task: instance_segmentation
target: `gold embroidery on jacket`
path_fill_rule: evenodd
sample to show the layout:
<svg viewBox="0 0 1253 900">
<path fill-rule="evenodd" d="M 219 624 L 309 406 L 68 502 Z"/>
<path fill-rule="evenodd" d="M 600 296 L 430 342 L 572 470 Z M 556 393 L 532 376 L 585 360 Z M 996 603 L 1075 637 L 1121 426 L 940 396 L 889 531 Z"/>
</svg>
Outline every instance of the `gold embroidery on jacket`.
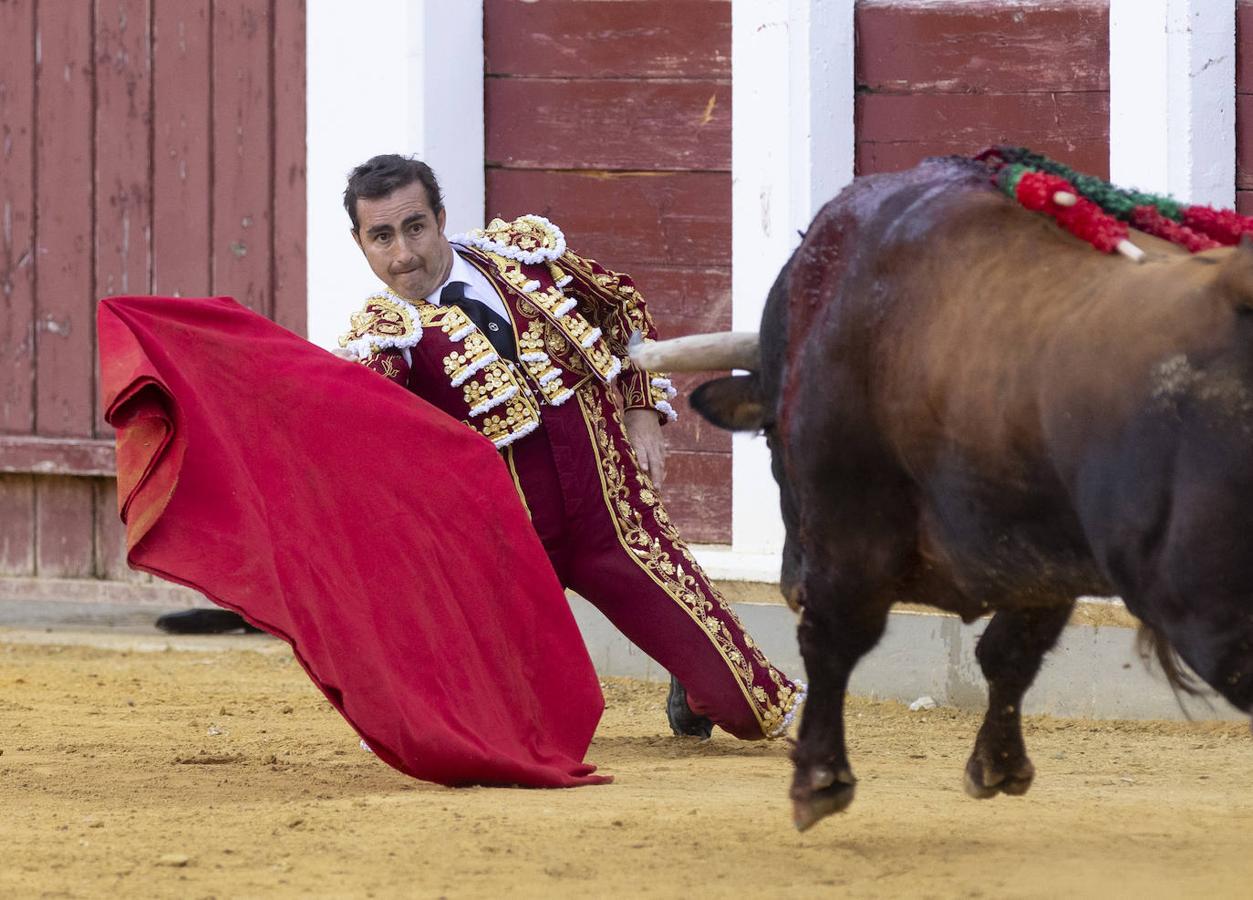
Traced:
<svg viewBox="0 0 1253 900">
<path fill-rule="evenodd" d="M 534 519 L 518 474 L 514 457 L 514 447 L 511 445 L 504 448 L 503 452 L 505 461 L 509 471 L 518 496 L 529 518 Z"/>
<path fill-rule="evenodd" d="M 382 350 L 411 348 L 421 340 L 422 329 L 418 321 L 418 313 L 412 304 L 387 291 L 369 296 L 363 308 L 351 314 L 349 331 L 339 336 L 338 341 L 340 347 L 352 350 L 363 360 Z"/>
<path fill-rule="evenodd" d="M 400 374 L 399 370 L 396 366 L 393 356 L 389 353 L 383 353 L 379 355 L 377 371 L 381 374 L 390 379 L 394 379 Z"/>
<path fill-rule="evenodd" d="M 472 375 L 491 362 L 496 353 L 487 338 L 480 333 L 475 332 L 467 336 L 463 342 L 464 352 L 455 350 L 443 358 L 444 372 L 451 376 L 451 384 L 455 387 L 459 386 Z"/>
<path fill-rule="evenodd" d="M 530 393 L 526 392 L 517 395 L 505 404 L 501 413 L 493 412 L 485 416 L 479 424 L 475 425 L 476 429 L 499 447 L 506 445 L 501 442 L 511 438 L 523 436 L 538 427 L 540 420 L 540 412 Z"/>
<path fill-rule="evenodd" d="M 364 309 L 350 314 L 350 331 L 339 339 L 341 345 L 368 334 L 374 334 L 386 337 L 402 337 L 412 332 L 413 325 L 411 317 L 397 305 L 389 302 L 383 298 L 373 298 Z"/>
<path fill-rule="evenodd" d="M 584 358 L 602 381 L 611 382 L 620 370 L 621 364 L 606 344 L 601 330 L 593 325 L 577 310 L 575 297 L 567 297 L 555 283 L 541 290 L 539 283 L 528 276 L 519 262 L 480 248 L 479 252 L 489 260 L 499 276 L 516 291 L 524 295 L 531 305 L 535 306 L 564 337 L 574 349 L 575 354 Z"/>
<path fill-rule="evenodd" d="M 489 365 L 465 384 L 463 388 L 463 400 L 470 409 L 470 416 L 480 415 L 517 395 L 519 391 L 519 387 L 504 365 Z"/>
<path fill-rule="evenodd" d="M 559 405 L 569 399 L 571 392 L 564 380 L 565 373 L 562 368 L 556 365 L 549 354 L 545 339 L 545 333 L 553 327 L 538 318 L 530 321 L 525 331 L 518 337 L 519 358 L 531 380 L 539 389 L 546 401 L 553 405 Z M 560 348 L 554 347 L 554 352 L 560 352 Z"/>
<path fill-rule="evenodd" d="M 536 429 L 540 421 L 538 404 L 512 364 L 498 356 L 487 338 L 475 328 L 467 315 L 458 307 L 421 303 L 418 308 L 422 326 L 440 329 L 454 346 L 460 342 L 462 350 L 454 350 L 443 357 L 442 364 L 452 387 L 462 387 L 462 398 L 470 417 L 461 421 L 501 448 Z"/>
</svg>

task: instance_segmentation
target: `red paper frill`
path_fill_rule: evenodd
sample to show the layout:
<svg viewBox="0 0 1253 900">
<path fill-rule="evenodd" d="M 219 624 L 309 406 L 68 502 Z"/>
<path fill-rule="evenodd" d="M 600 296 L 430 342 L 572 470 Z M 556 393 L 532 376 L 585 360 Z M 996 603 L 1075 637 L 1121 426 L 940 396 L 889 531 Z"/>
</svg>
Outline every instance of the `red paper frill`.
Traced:
<svg viewBox="0 0 1253 900">
<path fill-rule="evenodd" d="M 1049 215 L 1055 219 L 1061 227 L 1103 252 L 1110 253 L 1115 251 L 1119 243 L 1127 238 L 1128 226 L 1106 213 L 1095 203 L 1082 197 L 1072 184 L 1061 177 L 1033 170 L 1022 175 L 1016 187 L 1016 198 L 1026 208 Z M 1053 199 L 1058 192 L 1066 192 L 1076 196 L 1077 202 L 1071 206 L 1061 206 Z"/>
</svg>

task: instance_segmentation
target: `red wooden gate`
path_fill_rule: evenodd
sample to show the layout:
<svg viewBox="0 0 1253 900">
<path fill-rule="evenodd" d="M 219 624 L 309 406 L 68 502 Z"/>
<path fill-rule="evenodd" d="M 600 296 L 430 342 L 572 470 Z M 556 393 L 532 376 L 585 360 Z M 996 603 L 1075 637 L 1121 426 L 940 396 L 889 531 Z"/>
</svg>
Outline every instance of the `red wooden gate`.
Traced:
<svg viewBox="0 0 1253 900">
<path fill-rule="evenodd" d="M 731 4 L 726 0 L 618 0 L 614 2 L 485 0 L 487 214 L 511 217 L 530 212 L 546 215 L 563 228 L 574 249 L 636 278 L 665 337 L 730 328 L 731 160 Z M 730 439 L 689 412 L 666 431 L 670 451 L 667 502 L 689 540 L 730 543 Z M 699 377 L 679 381 L 682 390 L 700 381 Z"/>
<path fill-rule="evenodd" d="M 94 337 L 95 300 L 109 294 L 227 294 L 301 333 L 305 323 L 305 239 L 304 3 L 287 0 L 96 0 L 92 3 L 45 0 L 0 0 L 0 197 L 3 204 L 0 264 L 0 575 L 9 576 L 5 593 L 19 595 L 32 578 L 127 578 L 113 479 L 112 432 L 101 419 Z"/>
</svg>

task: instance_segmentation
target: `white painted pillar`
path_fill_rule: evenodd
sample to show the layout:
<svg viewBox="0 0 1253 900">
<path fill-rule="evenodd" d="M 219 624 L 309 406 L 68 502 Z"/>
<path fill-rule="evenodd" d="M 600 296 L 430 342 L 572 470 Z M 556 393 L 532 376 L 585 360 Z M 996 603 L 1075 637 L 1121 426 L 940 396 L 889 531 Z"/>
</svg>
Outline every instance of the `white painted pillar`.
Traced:
<svg viewBox="0 0 1253 900">
<path fill-rule="evenodd" d="M 1235 0 L 1110 0 L 1110 171 L 1113 184 L 1169 194 L 1182 201 L 1232 208 L 1235 197 Z"/>
<path fill-rule="evenodd" d="M 732 283 L 733 329 L 757 330 L 769 288 L 818 208 L 852 179 L 854 160 L 854 0 L 733 0 L 733 161 Z M 745 572 L 756 569 L 776 579 L 783 536 L 777 490 L 770 474 L 769 455 L 763 438 L 737 434 L 733 443 L 733 493 L 732 550 Z"/>
<path fill-rule="evenodd" d="M 484 169 L 482 0 L 373 0 L 366 16 L 357 5 L 331 0 L 309 0 L 307 11 L 307 203 L 308 335 L 312 342 L 329 348 L 347 325 L 348 316 L 377 284 L 350 235 L 350 223 L 341 203 L 348 171 L 373 156 L 384 153 L 415 154 L 433 167 L 445 193 L 449 234 L 482 225 L 485 204 Z"/>
</svg>

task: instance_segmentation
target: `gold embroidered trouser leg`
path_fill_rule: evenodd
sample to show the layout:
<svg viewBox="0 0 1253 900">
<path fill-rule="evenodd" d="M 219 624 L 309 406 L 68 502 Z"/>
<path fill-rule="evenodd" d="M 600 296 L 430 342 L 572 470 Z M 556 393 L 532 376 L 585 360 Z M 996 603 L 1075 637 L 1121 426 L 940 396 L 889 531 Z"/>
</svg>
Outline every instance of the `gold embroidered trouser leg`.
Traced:
<svg viewBox="0 0 1253 900">
<path fill-rule="evenodd" d="M 513 446 L 512 463 L 536 527 L 563 582 L 598 607 L 629 639 L 676 676 L 686 687 L 690 707 L 738 737 L 749 739 L 782 734 L 804 690 L 773 667 L 705 575 L 676 531 L 649 479 L 639 470 L 608 392 L 594 386 L 581 388 L 574 400 L 560 407 L 544 407 L 544 427 Z"/>
</svg>

